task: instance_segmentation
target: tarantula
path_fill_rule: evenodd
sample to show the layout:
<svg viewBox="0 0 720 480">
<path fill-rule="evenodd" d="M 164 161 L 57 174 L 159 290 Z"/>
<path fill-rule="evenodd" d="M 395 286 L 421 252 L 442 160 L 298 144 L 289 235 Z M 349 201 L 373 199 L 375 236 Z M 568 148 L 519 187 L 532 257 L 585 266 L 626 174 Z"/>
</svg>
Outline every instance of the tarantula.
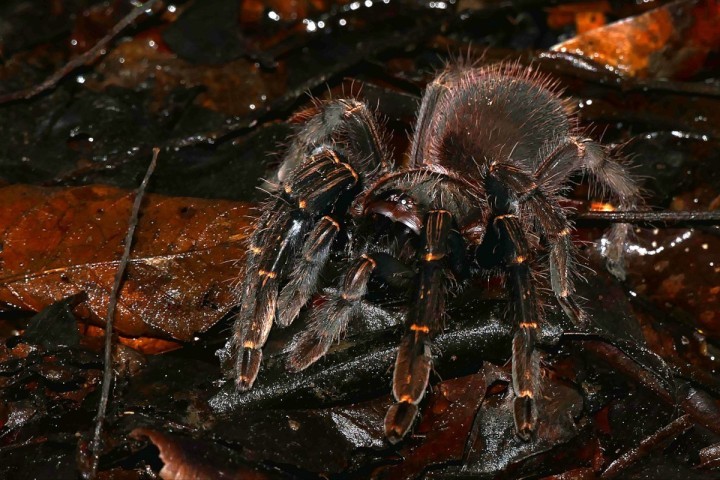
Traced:
<svg viewBox="0 0 720 480">
<path fill-rule="evenodd" d="M 626 170 L 595 141 L 584 137 L 570 106 L 563 100 L 555 82 L 528 67 L 505 63 L 482 67 L 455 66 L 447 68 L 425 89 L 406 165 L 394 165 L 385 146 L 378 121 L 365 104 L 352 98 L 319 102 L 302 116 L 305 124 L 293 140 L 276 176 L 277 189 L 265 206 L 250 241 L 232 341 L 237 389 L 250 390 L 258 374 L 264 345 L 273 325 L 288 326 L 306 305 L 310 315 L 308 326 L 294 346 L 288 363 L 291 370 L 303 370 L 323 356 L 358 312 L 370 285 L 403 286 L 415 292 L 406 317 L 406 331 L 400 343 L 394 367 L 392 387 L 395 402 L 385 415 L 385 435 L 392 444 L 401 440 L 413 424 L 429 380 L 432 363 L 432 338 L 443 329 L 446 298 L 471 277 L 497 271 L 505 275 L 510 297 L 509 319 L 517 326 L 512 345 L 512 384 L 516 433 L 524 440 L 530 439 L 538 421 L 537 402 L 540 392 L 540 357 L 535 344 L 544 315 L 539 287 L 547 278 L 559 305 L 573 322 L 583 323 L 587 318 L 574 293 L 576 251 L 571 238 L 573 227 L 561 202 L 572 174 L 588 173 L 593 183 L 612 195 L 619 208 L 632 209 L 640 202 L 639 189 Z M 326 289 L 324 302 L 309 306 L 309 299 L 321 288 L 321 274 L 331 254 L 341 248 L 350 261 L 337 289 Z M 606 260 L 610 272 L 623 276 L 623 253 L 628 224 L 615 224 L 607 234 Z"/>
</svg>

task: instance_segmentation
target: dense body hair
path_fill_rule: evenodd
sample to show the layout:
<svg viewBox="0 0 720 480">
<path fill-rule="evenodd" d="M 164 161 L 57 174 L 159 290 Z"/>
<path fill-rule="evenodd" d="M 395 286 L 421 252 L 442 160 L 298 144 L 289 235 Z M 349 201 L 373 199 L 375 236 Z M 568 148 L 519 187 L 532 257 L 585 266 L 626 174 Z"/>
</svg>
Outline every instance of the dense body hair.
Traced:
<svg viewBox="0 0 720 480">
<path fill-rule="evenodd" d="M 477 176 L 490 161 L 504 161 L 533 169 L 542 161 L 541 152 L 556 148 L 562 140 L 575 133 L 577 121 L 569 114 L 571 107 L 561 96 L 556 83 L 530 69 L 514 64 L 499 64 L 479 69 L 453 69 L 441 75 L 428 86 L 421 107 L 412 145 L 423 147 L 417 150 L 411 160 L 413 164 L 439 164 L 465 175 Z M 472 171 L 475 166 L 480 167 L 480 172 Z"/>
</svg>

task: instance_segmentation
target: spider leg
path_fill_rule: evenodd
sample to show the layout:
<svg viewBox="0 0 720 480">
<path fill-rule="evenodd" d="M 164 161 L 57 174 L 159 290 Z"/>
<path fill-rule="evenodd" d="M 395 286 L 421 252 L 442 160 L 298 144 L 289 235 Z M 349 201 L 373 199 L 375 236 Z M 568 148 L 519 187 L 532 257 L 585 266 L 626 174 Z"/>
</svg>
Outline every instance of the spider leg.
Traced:
<svg viewBox="0 0 720 480">
<path fill-rule="evenodd" d="M 233 345 L 237 349 L 236 366 L 238 388 L 242 390 L 249 389 L 257 376 L 262 357 L 261 349 L 267 339 L 275 314 L 277 298 L 278 278 L 282 273 L 283 261 L 300 241 L 306 227 L 307 219 L 299 218 L 290 212 L 281 212 L 271 217 L 273 226 L 254 235 L 247 261 L 246 278 L 242 289 L 243 299 L 234 324 Z"/>
<path fill-rule="evenodd" d="M 601 187 L 610 191 L 616 198 L 619 203 L 619 208 L 623 210 L 631 210 L 636 208 L 641 202 L 640 190 L 637 184 L 624 166 L 619 163 L 614 159 L 598 144 L 589 140 L 581 140 L 584 150 L 584 167 L 594 178 Z M 625 279 L 624 256 L 625 245 L 632 228 L 629 223 L 614 224 L 606 235 L 607 247 L 605 254 L 608 270 L 619 279 Z"/>
<path fill-rule="evenodd" d="M 543 187 L 548 192 L 555 193 L 567 186 L 567 181 L 570 176 L 582 166 L 585 151 L 582 144 L 574 139 L 568 141 L 562 142 L 542 158 L 540 163 L 534 173 L 534 177 Z"/>
<path fill-rule="evenodd" d="M 322 107 L 317 106 L 311 110 L 311 117 L 304 132 L 293 147 L 307 148 L 315 142 L 321 142 L 342 153 L 346 159 L 346 166 L 354 165 L 363 176 L 363 180 L 370 180 L 378 173 L 386 170 L 390 166 L 386 152 L 382 146 L 382 134 L 372 113 L 364 103 L 349 99 L 342 99 L 325 103 Z M 290 280 L 283 289 L 278 300 L 278 316 L 276 320 L 279 325 L 286 326 L 292 323 L 312 294 L 316 291 L 319 275 L 328 259 L 333 242 L 340 229 L 340 218 L 346 213 L 347 205 L 336 209 L 333 216 L 326 215 L 318 224 L 306 240 L 303 250 L 293 263 L 289 276 Z M 291 155 L 289 163 L 280 169 L 284 176 L 290 176 L 287 170 L 296 162 L 297 154 Z"/>
<path fill-rule="evenodd" d="M 248 251 L 246 252 L 245 269 L 246 274 L 239 289 L 241 297 L 240 312 L 246 312 L 254 308 L 255 296 L 258 284 L 258 266 L 261 255 L 268 255 L 260 245 L 265 245 L 274 233 L 269 229 L 269 225 L 278 225 L 277 220 L 289 214 L 291 206 L 283 199 L 279 199 L 269 204 L 264 214 L 260 216 L 250 241 Z"/>
<path fill-rule="evenodd" d="M 461 69 L 447 69 L 426 86 L 419 111 L 409 156 L 411 166 L 416 166 L 425 163 L 432 157 L 437 154 L 432 148 L 435 143 L 431 140 L 437 137 L 437 131 L 442 128 L 437 123 L 443 124 L 449 121 L 443 115 L 436 115 L 437 107 L 445 96 L 449 93 L 451 88 L 458 83 L 461 77 Z"/>
<path fill-rule="evenodd" d="M 550 160 L 542 164 L 533 176 L 512 165 L 498 163 L 492 166 L 491 173 L 514 193 L 522 209 L 526 211 L 529 218 L 533 218 L 549 244 L 549 256 L 551 287 L 560 305 L 568 317 L 576 324 L 581 324 L 587 319 L 582 309 L 574 299 L 575 292 L 572 261 L 575 257 L 575 249 L 571 237 L 572 225 L 567 219 L 555 198 L 555 193 L 548 193 L 559 189 L 561 185 L 554 180 L 560 176 L 567 175 L 566 170 L 571 166 L 574 156 L 572 145 L 557 150 L 549 156 Z"/>
<path fill-rule="evenodd" d="M 278 213 L 272 213 L 260 226 L 271 225 L 266 229 L 258 229 L 252 238 L 245 283 L 242 290 L 244 297 L 234 325 L 233 342 L 238 351 L 236 363 L 237 385 L 240 390 L 250 389 L 257 375 L 262 357 L 262 348 L 268 337 L 276 312 L 279 283 L 286 273 L 288 260 L 302 240 L 316 212 L 320 212 L 332 205 L 348 190 L 358 183 L 358 175 L 349 164 L 342 162 L 334 151 L 326 147 L 315 154 L 299 173 L 295 174 L 284 186 L 285 201 L 294 206 L 293 211 L 282 207 Z"/>
<path fill-rule="evenodd" d="M 277 324 L 284 326 L 290 325 L 295 319 L 312 294 L 315 293 L 318 278 L 329 257 L 332 244 L 340 230 L 340 223 L 330 216 L 324 216 L 316 225 L 306 240 L 299 258 L 289 276 L 290 280 L 281 292 L 278 301 L 278 307 Z"/>
<path fill-rule="evenodd" d="M 623 210 L 630 210 L 636 208 L 641 202 L 640 190 L 637 184 L 625 167 L 612 158 L 600 145 L 588 139 L 572 138 L 568 141 L 562 143 L 546 156 L 535 172 L 535 176 L 547 191 L 554 192 L 560 189 L 571 174 L 575 171 L 581 169 L 591 175 L 596 184 L 600 185 L 603 190 L 609 190 L 619 203 L 619 208 Z M 612 274 L 621 279 L 625 277 L 624 266 L 624 248 L 627 237 L 631 230 L 630 224 L 614 224 L 606 236 L 607 246 L 605 253 L 608 269 Z"/>
<path fill-rule="evenodd" d="M 361 255 L 352 265 L 345 275 L 341 283 L 341 288 L 331 294 L 322 305 L 312 310 L 308 328 L 300 337 L 289 359 L 290 368 L 296 371 L 303 370 L 325 355 L 332 344 L 339 339 L 350 321 L 359 314 L 362 299 L 368 291 L 368 283 L 373 273 L 379 273 L 382 277 L 389 278 L 399 276 L 407 276 L 408 270 L 406 266 L 387 253 L 375 252 Z"/>
<path fill-rule="evenodd" d="M 575 247 L 570 237 L 571 231 L 569 226 L 557 233 L 550 241 L 551 247 L 549 256 L 551 288 L 555 294 L 558 301 L 567 316 L 576 324 L 583 324 L 587 319 L 586 314 L 575 299 L 574 295 L 575 291 L 574 280 L 572 274 L 572 262 L 575 257 Z"/>
<path fill-rule="evenodd" d="M 294 142 L 290 145 L 281 165 L 273 179 L 274 183 L 287 182 L 297 170 L 306 160 L 308 153 L 318 146 L 327 145 L 342 151 L 350 163 L 357 166 L 362 170 L 370 170 L 378 168 L 383 171 L 390 167 L 387 152 L 383 146 L 382 132 L 372 113 L 364 103 L 351 99 L 339 99 L 326 102 L 317 102 L 315 106 L 300 114 L 298 119 L 305 119 L 305 126 L 297 135 Z"/>
<path fill-rule="evenodd" d="M 325 354 L 330 347 L 340 336 L 347 326 L 349 322 L 358 312 L 360 300 L 367 292 L 367 285 L 371 275 L 377 264 L 371 256 L 364 254 L 353 264 L 344 277 L 341 290 L 338 295 L 333 295 L 320 307 L 313 310 L 309 322 L 308 329 L 302 334 L 289 359 L 290 369 L 297 371 L 305 369 Z"/>
<path fill-rule="evenodd" d="M 513 338 L 512 353 L 512 373 L 513 389 L 516 395 L 513 406 L 513 411 L 517 435 L 525 441 L 529 440 L 537 424 L 537 399 L 540 393 L 540 359 L 536 344 L 541 314 L 529 263 L 531 252 L 526 236 L 519 218 L 513 214 L 506 214 L 495 217 L 494 224 L 501 238 L 506 242 L 507 262 L 509 269 L 509 285 L 514 307 L 518 310 L 513 314 L 519 326 Z"/>
<path fill-rule="evenodd" d="M 401 440 L 410 428 L 417 415 L 419 403 L 423 397 L 429 381 L 429 376 L 432 366 L 431 340 L 441 329 L 445 306 L 447 270 L 446 255 L 453 253 L 448 250 L 453 218 L 449 211 L 443 210 L 432 210 L 427 214 L 421 238 L 423 247 L 420 251 L 420 270 L 416 301 L 407 319 L 407 332 L 400 344 L 395 363 L 393 378 L 393 393 L 396 403 L 390 407 L 386 415 L 384 424 L 386 436 L 391 443 L 396 443 Z"/>
<path fill-rule="evenodd" d="M 540 226 L 550 243 L 550 252 L 549 257 L 551 286 L 558 300 L 568 317 L 580 324 L 585 318 L 585 314 L 574 299 L 574 280 L 572 274 L 572 261 L 575 257 L 575 248 L 570 236 L 572 227 L 555 200 L 555 196 L 565 185 L 569 176 L 578 168 L 578 163 L 582 162 L 584 154 L 583 146 L 574 139 L 559 145 L 544 158 L 534 173 L 536 186 L 524 194 L 524 199 L 533 214 L 539 221 Z M 550 218 L 555 216 L 555 222 Z"/>
</svg>

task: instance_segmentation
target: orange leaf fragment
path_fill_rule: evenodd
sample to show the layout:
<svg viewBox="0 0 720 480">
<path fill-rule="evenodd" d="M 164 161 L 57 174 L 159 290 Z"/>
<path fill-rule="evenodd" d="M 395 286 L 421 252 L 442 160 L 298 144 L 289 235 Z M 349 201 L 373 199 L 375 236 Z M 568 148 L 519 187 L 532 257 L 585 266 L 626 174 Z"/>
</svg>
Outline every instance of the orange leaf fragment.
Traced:
<svg viewBox="0 0 720 480">
<path fill-rule="evenodd" d="M 711 51 L 717 51 L 720 46 L 720 3 L 715 0 L 680 0 L 649 11 L 643 14 L 591 30 L 554 46 L 553 50 L 583 56 L 630 77 L 649 78 L 686 78 L 698 71 Z"/>
<path fill-rule="evenodd" d="M 150 337 L 128 337 L 120 336 L 116 339 L 118 343 L 146 355 L 151 355 L 164 353 L 182 348 L 182 344 L 176 341 Z M 105 334 L 104 328 L 92 325 L 85 324 L 80 326 L 80 330 L 84 337 L 85 345 L 98 350 L 102 348 L 104 344 L 102 340 Z M 94 343 L 93 340 L 99 340 Z"/>
<path fill-rule="evenodd" d="M 207 330 L 231 308 L 235 300 L 232 286 L 241 270 L 236 262 L 244 256 L 243 238 L 248 234 L 250 205 L 229 201 L 196 199 L 148 194 L 145 199 L 135 236 L 135 240 L 116 312 L 116 328 L 119 334 L 127 336 L 153 336 L 188 341 L 197 333 Z M 107 305 L 127 229 L 133 194 L 113 187 L 91 186 L 58 189 L 16 185 L 0 189 L 0 240 L 3 246 L 0 256 L 0 301 L 13 308 L 38 311 L 58 300 L 85 290 L 88 298 L 76 310 L 92 322 L 102 326 L 107 310 Z"/>
<path fill-rule="evenodd" d="M 594 11 L 590 11 L 588 12 L 579 12 L 575 18 L 576 30 L 578 34 L 582 34 L 603 26 L 606 24 L 606 18 L 604 12 Z"/>
<path fill-rule="evenodd" d="M 612 10 L 610 4 L 607 0 L 585 2 L 560 5 L 548 9 L 547 14 L 547 23 L 550 28 L 555 29 L 559 29 L 574 23 L 578 34 L 603 25 L 605 24 L 605 14 Z"/>
</svg>

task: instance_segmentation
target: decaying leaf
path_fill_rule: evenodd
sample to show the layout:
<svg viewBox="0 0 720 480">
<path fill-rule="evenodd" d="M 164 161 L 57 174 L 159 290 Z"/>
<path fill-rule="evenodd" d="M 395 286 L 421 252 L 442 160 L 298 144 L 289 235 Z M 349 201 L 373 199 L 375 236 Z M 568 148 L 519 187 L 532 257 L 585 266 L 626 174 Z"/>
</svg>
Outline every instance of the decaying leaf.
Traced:
<svg viewBox="0 0 720 480">
<path fill-rule="evenodd" d="M 698 71 L 710 51 L 717 50 L 720 43 L 720 4 L 714 0 L 680 0 L 628 19 L 588 31 L 554 46 L 553 50 L 576 54 L 593 60 L 628 77 L 654 78 L 687 78 Z"/>
<path fill-rule="evenodd" d="M 278 477 L 258 471 L 237 461 L 237 455 L 231 450 L 218 444 L 195 440 L 144 428 L 139 428 L 130 433 L 132 437 L 138 439 L 146 437 L 160 449 L 160 457 L 165 465 L 159 473 L 160 478 L 164 480 L 201 479 L 211 479 L 267 480 Z"/>
<path fill-rule="evenodd" d="M 238 262 L 244 251 L 242 240 L 247 232 L 250 207 L 236 202 L 165 197 L 148 194 L 140 219 L 125 282 L 120 292 L 116 328 L 121 334 L 129 336 L 161 336 L 186 341 L 213 325 L 233 304 L 232 284 L 239 272 Z M 3 245 L 1 254 L 0 301 L 12 308 L 38 311 L 57 300 L 82 292 L 86 292 L 87 300 L 80 305 L 86 319 L 99 324 L 105 316 L 109 294 L 121 251 L 133 195 L 123 190 L 102 186 L 56 189 L 17 185 L 0 189 L 0 201 L 4 207 L 0 215 L 0 235 Z"/>
</svg>

